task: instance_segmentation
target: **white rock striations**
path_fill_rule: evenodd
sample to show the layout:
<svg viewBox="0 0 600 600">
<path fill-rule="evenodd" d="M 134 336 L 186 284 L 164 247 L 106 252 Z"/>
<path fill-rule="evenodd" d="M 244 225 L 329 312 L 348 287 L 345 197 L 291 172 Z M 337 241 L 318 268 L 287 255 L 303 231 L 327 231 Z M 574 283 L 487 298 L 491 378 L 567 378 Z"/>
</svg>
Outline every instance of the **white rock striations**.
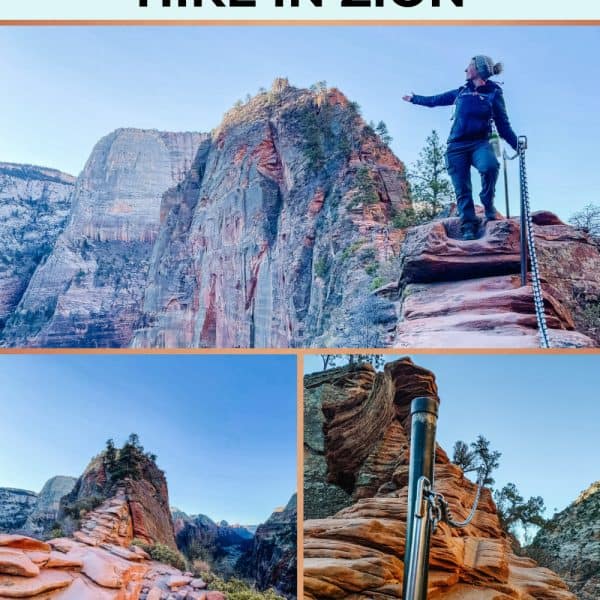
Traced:
<svg viewBox="0 0 600 600">
<path fill-rule="evenodd" d="M 55 170 L 41 167 L 0 162 L 0 342 L 6 319 L 14 310 L 26 288 L 35 269 L 50 254 L 58 236 L 63 230 L 70 208 L 70 196 L 76 178 Z"/>
<path fill-rule="evenodd" d="M 164 192 L 181 181 L 190 167 L 200 145 L 208 136 L 198 133 L 166 133 L 153 130 L 120 129 L 103 138 L 96 146 L 76 184 L 72 198 L 72 212 L 65 230 L 45 263 L 37 269 L 22 300 L 6 326 L 5 345 L 18 346 L 88 346 L 107 347 L 128 345 L 138 317 L 153 245 L 159 229 L 161 199 Z"/>
</svg>

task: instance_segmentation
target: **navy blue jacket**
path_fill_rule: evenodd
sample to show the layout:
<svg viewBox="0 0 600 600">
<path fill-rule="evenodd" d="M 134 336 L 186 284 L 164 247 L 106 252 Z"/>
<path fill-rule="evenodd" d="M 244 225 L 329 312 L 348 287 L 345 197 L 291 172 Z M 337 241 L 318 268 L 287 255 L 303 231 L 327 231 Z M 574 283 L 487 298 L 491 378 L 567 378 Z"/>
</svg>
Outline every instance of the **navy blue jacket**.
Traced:
<svg viewBox="0 0 600 600">
<path fill-rule="evenodd" d="M 471 80 L 458 89 L 433 96 L 425 96 L 413 95 L 412 103 L 428 107 L 456 105 L 453 123 L 448 141 L 449 145 L 453 142 L 464 142 L 488 139 L 491 133 L 491 119 L 495 122 L 499 135 L 508 142 L 513 149 L 517 149 L 518 139 L 510 124 L 508 117 L 501 87 L 493 81 L 489 80 L 483 85 L 476 88 Z"/>
</svg>

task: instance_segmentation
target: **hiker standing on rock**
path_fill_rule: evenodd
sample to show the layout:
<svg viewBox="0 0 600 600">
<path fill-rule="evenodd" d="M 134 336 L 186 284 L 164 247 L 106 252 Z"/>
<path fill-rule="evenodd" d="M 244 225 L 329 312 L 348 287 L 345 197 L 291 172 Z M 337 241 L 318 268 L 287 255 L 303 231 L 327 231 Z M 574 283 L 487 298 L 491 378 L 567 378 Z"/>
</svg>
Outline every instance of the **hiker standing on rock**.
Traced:
<svg viewBox="0 0 600 600">
<path fill-rule="evenodd" d="M 482 187 L 480 198 L 485 210 L 486 221 L 495 220 L 496 214 L 494 203 L 495 188 L 499 173 L 500 166 L 490 142 L 494 123 L 500 136 L 516 151 L 518 146 L 518 139 L 509 122 L 501 87 L 489 78 L 502 72 L 503 68 L 502 63 L 494 63 L 489 56 L 479 55 L 473 58 L 466 69 L 466 84 L 455 90 L 432 96 L 423 96 L 412 94 L 403 96 L 403 100 L 419 105 L 431 107 L 455 105 L 453 123 L 447 145 L 446 163 L 456 194 L 462 234 L 464 240 L 475 240 L 479 223 L 473 201 L 470 169 L 472 165 L 480 172 Z"/>
</svg>

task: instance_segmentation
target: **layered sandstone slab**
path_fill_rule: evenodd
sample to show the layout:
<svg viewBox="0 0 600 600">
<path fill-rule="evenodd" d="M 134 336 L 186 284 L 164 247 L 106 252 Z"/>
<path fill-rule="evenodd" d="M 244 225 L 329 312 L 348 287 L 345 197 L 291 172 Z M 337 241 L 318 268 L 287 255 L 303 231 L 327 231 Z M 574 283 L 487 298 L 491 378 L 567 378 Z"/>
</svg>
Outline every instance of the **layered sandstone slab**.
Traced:
<svg viewBox="0 0 600 600">
<path fill-rule="evenodd" d="M 413 228 L 409 231 L 402 249 L 398 305 L 399 320 L 392 337 L 393 345 L 400 347 L 538 347 L 540 343 L 531 283 L 521 287 L 520 275 L 519 223 L 514 219 L 502 219 L 485 224 L 476 241 L 463 241 L 459 234 L 460 228 L 458 218 L 448 218 Z M 551 213 L 534 214 L 536 246 L 539 250 L 539 259 L 550 342 L 553 347 L 590 347 L 597 344 L 593 339 L 580 332 L 585 302 L 600 298 L 600 251 L 586 234 L 562 223 Z M 578 266 L 576 278 L 571 277 L 566 271 L 573 272 L 574 260 Z"/>
<path fill-rule="evenodd" d="M 47 544 L 22 536 L 0 535 L 0 598 L 34 598 L 40 600 L 145 600 L 149 598 L 161 600 L 176 592 L 174 597 L 191 600 L 225 600 L 224 595 L 219 592 L 200 589 L 199 581 L 170 566 L 153 561 L 142 551 L 134 546 L 126 547 L 104 544 L 100 547 L 98 540 L 102 538 L 102 533 L 98 531 L 86 540 L 63 538 L 52 540 Z M 43 557 L 40 551 L 43 547 L 49 549 Z"/>
<path fill-rule="evenodd" d="M 370 364 L 354 369 L 342 368 L 306 376 L 306 397 L 312 406 L 305 414 L 306 429 L 311 432 L 305 452 L 305 463 L 311 467 L 305 473 L 304 573 L 305 598 L 323 600 L 328 598 L 375 599 L 381 600 L 401 597 L 402 593 L 410 434 L 409 410 L 412 399 L 418 396 L 437 396 L 434 374 L 415 365 L 407 358 L 386 365 L 383 373 L 375 373 Z M 485 489 L 472 521 L 465 529 L 453 529 L 441 523 L 433 535 L 430 562 L 429 597 L 441 600 L 459 599 L 522 600 L 528 599 L 575 600 L 564 582 L 554 573 L 537 565 L 533 560 L 514 556 L 507 536 L 501 527 L 490 491 Z M 451 463 L 442 449 L 437 449 L 435 471 L 435 488 L 446 497 L 457 520 L 465 519 L 470 511 L 476 492 L 476 485 L 467 479 L 459 468 Z M 343 488 L 346 495 L 346 506 L 333 513 L 323 514 L 334 505 L 326 496 L 321 502 L 317 480 Z M 319 427 L 322 433 L 318 449 L 314 443 Z M 314 454 L 322 456 L 321 463 L 315 462 Z M 378 428 L 369 427 L 369 422 L 378 422 Z"/>
</svg>

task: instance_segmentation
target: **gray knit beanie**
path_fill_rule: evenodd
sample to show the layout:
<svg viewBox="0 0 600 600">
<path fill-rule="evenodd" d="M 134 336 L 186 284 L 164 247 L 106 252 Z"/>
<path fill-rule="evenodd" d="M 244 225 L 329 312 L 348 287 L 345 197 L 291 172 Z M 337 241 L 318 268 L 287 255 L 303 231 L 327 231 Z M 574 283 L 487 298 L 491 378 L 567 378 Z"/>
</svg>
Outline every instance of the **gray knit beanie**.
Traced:
<svg viewBox="0 0 600 600">
<path fill-rule="evenodd" d="M 484 55 L 478 55 L 473 57 L 474 65 L 482 79 L 489 79 L 491 76 L 500 74 L 503 70 L 503 66 L 502 63 L 494 63 L 491 57 Z"/>
</svg>

